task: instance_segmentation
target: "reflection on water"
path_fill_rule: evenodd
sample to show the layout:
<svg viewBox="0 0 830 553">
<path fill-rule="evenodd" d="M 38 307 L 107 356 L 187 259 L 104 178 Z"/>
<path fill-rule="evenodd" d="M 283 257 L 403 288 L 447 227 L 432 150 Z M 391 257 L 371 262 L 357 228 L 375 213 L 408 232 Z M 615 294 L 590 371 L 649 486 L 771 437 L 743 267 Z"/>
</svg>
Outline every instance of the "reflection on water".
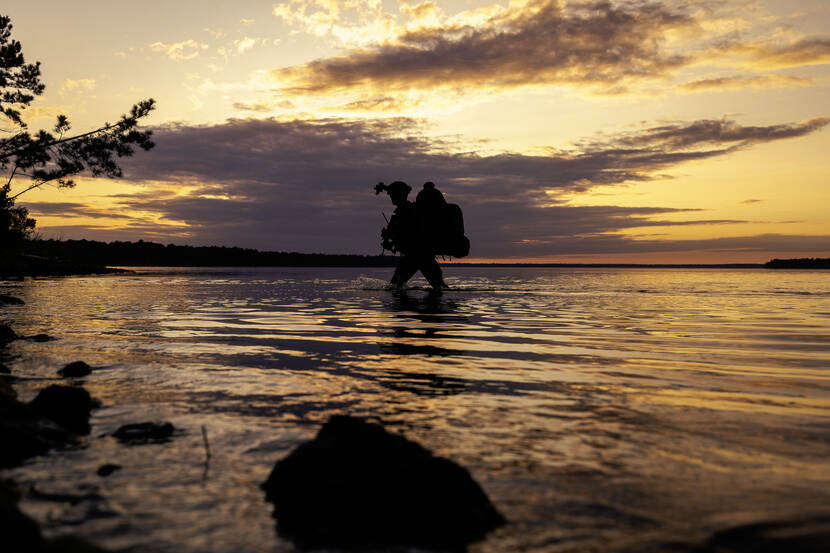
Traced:
<svg viewBox="0 0 830 553">
<path fill-rule="evenodd" d="M 292 551 L 293 546 L 277 537 L 259 486 L 276 460 L 307 438 L 333 413 L 372 417 L 469 468 L 511 523 L 473 547 L 473 551 L 560 551 L 609 550 L 647 538 L 695 539 L 730 524 L 812 514 L 830 509 L 830 289 L 828 275 L 818 272 L 452 268 L 451 291 L 441 296 L 419 289 L 400 294 L 371 287 L 388 270 L 312 269 L 160 269 L 139 275 L 26 281 L 0 286 L 28 302 L 5 310 L 20 334 L 47 333 L 59 339 L 47 343 L 14 342 L 10 361 L 24 399 L 57 378 L 57 368 L 81 358 L 97 369 L 80 382 L 106 406 L 94 413 L 92 435 L 85 449 L 57 452 L 13 472 L 18 480 L 36 482 L 39 491 L 93 494 L 97 499 L 70 505 L 29 497 L 22 504 L 54 533 L 77 532 L 107 547 L 138 547 L 143 551 Z M 184 431 L 170 443 L 127 447 L 106 436 L 124 423 L 168 420 Z M 201 426 L 207 427 L 212 455 L 206 479 Z M 105 462 L 125 467 L 105 479 L 94 473 Z"/>
</svg>

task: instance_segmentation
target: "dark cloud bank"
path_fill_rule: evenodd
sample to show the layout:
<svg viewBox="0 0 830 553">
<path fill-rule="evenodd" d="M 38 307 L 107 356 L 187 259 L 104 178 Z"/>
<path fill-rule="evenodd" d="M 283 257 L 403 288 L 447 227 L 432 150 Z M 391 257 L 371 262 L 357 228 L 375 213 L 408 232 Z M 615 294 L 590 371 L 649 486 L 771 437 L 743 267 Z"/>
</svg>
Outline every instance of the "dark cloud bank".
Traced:
<svg viewBox="0 0 830 553">
<path fill-rule="evenodd" d="M 158 191 L 149 183 L 147 192 L 118 198 L 127 213 L 137 210 L 157 213 L 170 221 L 186 221 L 190 236 L 170 231 L 170 241 L 198 244 L 240 245 L 263 249 L 314 252 L 377 253 L 379 231 L 383 224 L 381 210 L 392 211 L 387 197 L 372 194 L 376 181 L 407 180 L 417 191 L 425 180 L 434 180 L 450 199 L 463 205 L 468 234 L 472 237 L 474 257 L 518 257 L 707 249 L 794 250 L 824 249 L 828 237 L 764 236 L 696 241 L 632 240 L 612 233 L 626 229 L 678 225 L 727 225 L 743 221 L 707 219 L 704 213 L 660 207 L 571 206 L 556 198 L 562 194 L 586 191 L 597 185 L 615 185 L 665 176 L 664 171 L 680 163 L 711 158 L 759 143 L 806 135 L 828 124 L 828 119 L 816 119 L 796 124 L 754 127 L 723 120 L 668 124 L 582 144 L 570 151 L 546 155 L 451 153 L 445 144 L 419 137 L 416 122 L 406 119 L 370 121 L 286 121 L 250 119 L 200 127 L 174 126 L 156 130 L 157 148 L 125 165 L 125 174 L 132 180 L 200 187 L 195 193 L 180 197 Z M 165 231 L 138 219 L 133 226 L 116 234 L 120 238 L 163 238 Z M 31 204 L 35 213 L 62 212 L 78 214 L 85 210 L 75 204 Z M 90 228 L 87 235 L 101 237 L 107 233 Z M 89 215 L 102 216 L 101 210 L 90 210 Z"/>
</svg>

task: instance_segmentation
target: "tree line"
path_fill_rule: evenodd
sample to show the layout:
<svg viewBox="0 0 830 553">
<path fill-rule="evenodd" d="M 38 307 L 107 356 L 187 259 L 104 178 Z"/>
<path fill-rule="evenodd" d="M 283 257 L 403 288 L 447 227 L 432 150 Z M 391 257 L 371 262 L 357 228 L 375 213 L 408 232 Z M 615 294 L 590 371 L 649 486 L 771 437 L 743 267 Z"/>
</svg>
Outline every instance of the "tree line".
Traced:
<svg viewBox="0 0 830 553">
<path fill-rule="evenodd" d="M 776 258 L 765 263 L 765 268 L 778 269 L 830 269 L 830 258 L 805 258 L 783 259 L 778 259 Z"/>
<path fill-rule="evenodd" d="M 86 240 L 50 240 L 30 240 L 27 251 L 31 254 L 51 259 L 69 259 L 81 263 L 114 266 L 235 266 L 266 267 L 275 266 L 312 267 L 386 267 L 395 265 L 397 259 L 392 256 L 310 253 L 265 251 L 247 248 L 215 246 L 196 246 L 154 243 L 141 240 L 136 242 L 122 241 L 105 242 Z"/>
</svg>

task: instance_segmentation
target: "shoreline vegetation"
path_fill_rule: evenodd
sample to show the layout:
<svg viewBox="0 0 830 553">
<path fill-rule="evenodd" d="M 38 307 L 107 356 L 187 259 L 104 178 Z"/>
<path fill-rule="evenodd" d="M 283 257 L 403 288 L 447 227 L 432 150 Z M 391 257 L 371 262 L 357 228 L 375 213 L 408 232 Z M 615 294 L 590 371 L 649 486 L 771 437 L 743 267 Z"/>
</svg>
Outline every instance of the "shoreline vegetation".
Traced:
<svg viewBox="0 0 830 553">
<path fill-rule="evenodd" d="M 112 267 L 150 266 L 166 267 L 394 267 L 397 261 L 395 256 L 368 255 L 328 254 L 262 251 L 238 247 L 165 245 L 141 240 L 136 242 L 75 240 L 34 239 L 22 242 L 17 253 L 5 255 L 0 263 L 0 278 L 19 278 L 27 276 L 57 276 L 122 273 L 129 271 Z"/>
<path fill-rule="evenodd" d="M 398 258 L 393 255 L 332 254 L 271 251 L 262 251 L 250 248 L 215 246 L 196 246 L 164 244 L 140 240 L 136 242 L 77 240 L 34 239 L 23 242 L 20 253 L 6 254 L 0 265 L 0 278 L 19 278 L 27 276 L 61 276 L 124 273 L 129 271 L 112 267 L 331 267 L 394 267 Z M 830 269 L 830 258 L 800 258 L 796 259 L 774 259 L 765 263 L 677 264 L 609 263 L 524 263 L 504 262 L 482 263 L 452 262 L 452 266 L 466 267 L 593 268 L 642 268 L 803 269 Z"/>
<path fill-rule="evenodd" d="M 393 267 L 398 263 L 395 255 L 332 254 L 270 251 L 262 251 L 250 248 L 215 246 L 196 246 L 164 244 L 140 240 L 136 242 L 76 240 L 35 239 L 24 241 L 18 251 L 4 253 L 0 262 L 0 279 L 13 279 L 36 277 L 119 274 L 131 272 L 120 267 Z M 705 264 L 581 263 L 517 263 L 509 262 L 475 263 L 459 262 L 443 263 L 458 267 L 567 268 L 666 268 L 713 269 L 830 269 L 830 258 L 798 258 L 794 259 L 774 259 L 764 264 L 740 263 Z"/>
<path fill-rule="evenodd" d="M 774 259 L 764 264 L 764 267 L 772 269 L 830 269 L 830 258 L 796 258 L 794 259 Z"/>
</svg>

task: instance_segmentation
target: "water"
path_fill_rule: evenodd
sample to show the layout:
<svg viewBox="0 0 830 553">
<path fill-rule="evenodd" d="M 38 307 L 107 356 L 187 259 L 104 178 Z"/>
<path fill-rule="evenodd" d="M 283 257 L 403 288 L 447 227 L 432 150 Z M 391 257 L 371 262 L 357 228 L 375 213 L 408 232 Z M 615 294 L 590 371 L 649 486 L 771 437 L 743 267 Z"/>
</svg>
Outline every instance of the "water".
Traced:
<svg viewBox="0 0 830 553">
<path fill-rule="evenodd" d="M 436 298 L 419 288 L 400 295 L 381 289 L 391 269 L 141 269 L 138 275 L 30 280 L 0 286 L 28 303 L 3 312 L 19 334 L 46 333 L 58 339 L 48 342 L 16 341 L 9 347 L 18 390 L 26 400 L 47 384 L 61 381 L 54 372 L 64 364 L 81 358 L 98 370 L 80 381 L 104 406 L 93 414 L 93 430 L 83 448 L 54 452 L 10 473 L 40 491 L 94 495 L 74 505 L 45 501 L 30 493 L 21 505 L 52 534 L 75 533 L 106 547 L 155 552 L 292 551 L 293 545 L 277 536 L 260 488 L 275 461 L 312 436 L 330 415 L 344 413 L 375 419 L 468 468 L 510 522 L 470 551 L 612 551 L 644 541 L 669 539 L 692 542 L 729 525 L 830 512 L 830 273 L 750 270 L 511 269 L 449 267 L 445 272 L 454 290 Z M 106 436 L 124 423 L 169 420 L 180 430 L 171 443 L 127 447 Z M 123 469 L 104 479 L 94 473 L 103 463 L 118 463 Z M 207 464 L 201 429 L 205 425 L 212 455 Z"/>
</svg>

